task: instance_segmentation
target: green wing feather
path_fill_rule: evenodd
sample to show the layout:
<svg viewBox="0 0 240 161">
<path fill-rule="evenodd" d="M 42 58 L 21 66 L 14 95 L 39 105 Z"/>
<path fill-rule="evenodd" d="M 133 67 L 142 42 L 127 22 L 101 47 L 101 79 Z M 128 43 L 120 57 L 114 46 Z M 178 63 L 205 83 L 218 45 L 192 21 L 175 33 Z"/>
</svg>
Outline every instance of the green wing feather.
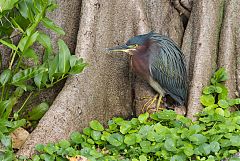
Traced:
<svg viewBox="0 0 240 161">
<path fill-rule="evenodd" d="M 150 61 L 149 66 L 150 72 L 154 80 L 156 80 L 160 85 L 166 92 L 168 94 L 180 104 L 183 105 L 186 100 L 187 94 L 187 75 L 184 57 L 182 53 L 175 43 L 167 37 L 156 35 L 151 38 L 153 42 L 149 48 L 148 52 L 151 52 L 150 57 Z"/>
</svg>

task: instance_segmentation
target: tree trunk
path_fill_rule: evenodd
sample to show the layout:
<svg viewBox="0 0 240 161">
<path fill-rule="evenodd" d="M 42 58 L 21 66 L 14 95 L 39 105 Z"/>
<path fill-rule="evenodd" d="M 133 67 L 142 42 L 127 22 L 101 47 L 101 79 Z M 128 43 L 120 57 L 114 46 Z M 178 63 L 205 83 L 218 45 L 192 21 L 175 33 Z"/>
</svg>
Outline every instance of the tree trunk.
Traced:
<svg viewBox="0 0 240 161">
<path fill-rule="evenodd" d="M 33 154 L 35 144 L 41 143 L 53 142 L 62 138 L 68 138 L 71 132 L 87 127 L 89 120 L 96 119 L 103 123 L 114 116 L 122 116 L 126 118 L 141 113 L 141 108 L 146 101 L 141 99 L 145 96 L 153 96 L 155 93 L 146 82 L 134 75 L 129 65 L 129 57 L 123 53 L 115 54 L 107 52 L 106 48 L 125 43 L 131 37 L 135 35 L 154 31 L 168 36 L 181 46 L 187 61 L 187 67 L 189 71 L 189 95 L 187 111 L 187 116 L 195 120 L 194 115 L 202 109 L 199 99 L 203 87 L 208 84 L 211 76 L 215 69 L 219 66 L 225 66 L 231 78 L 226 82 L 227 86 L 231 89 L 230 96 L 235 98 L 235 94 L 240 88 L 240 65 L 238 60 L 240 51 L 240 34 L 239 30 L 240 22 L 238 22 L 240 5 L 238 0 L 224 0 L 200 1 L 178 0 L 150 0 L 146 1 L 138 0 L 124 0 L 120 1 L 116 0 L 105 1 L 97 0 L 84 0 L 80 2 L 79 0 L 63 1 L 58 0 L 61 7 L 50 16 L 65 30 L 67 34 L 64 38 L 78 57 L 82 57 L 89 65 L 83 73 L 68 79 L 64 87 L 57 97 L 50 109 L 41 120 L 24 145 L 17 154 L 29 156 Z M 53 35 L 55 41 L 58 37 Z"/>
</svg>

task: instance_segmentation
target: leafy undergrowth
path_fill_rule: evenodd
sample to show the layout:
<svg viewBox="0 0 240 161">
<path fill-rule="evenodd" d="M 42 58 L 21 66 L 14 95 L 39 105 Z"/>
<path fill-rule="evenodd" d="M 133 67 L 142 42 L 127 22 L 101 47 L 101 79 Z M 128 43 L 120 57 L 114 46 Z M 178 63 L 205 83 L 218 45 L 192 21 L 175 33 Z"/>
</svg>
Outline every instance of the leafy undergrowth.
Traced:
<svg viewBox="0 0 240 161">
<path fill-rule="evenodd" d="M 19 142 L 24 142 L 23 136 L 25 139 L 27 131 L 16 136 L 16 128 L 18 132 L 21 126 L 31 131 L 49 108 L 48 101 L 50 99 L 43 99 L 47 102 L 42 102 L 38 104 L 34 101 L 38 97 L 40 93 L 47 89 L 52 87 L 69 76 L 81 73 L 87 64 L 80 58 L 71 54 L 69 48 L 63 40 L 58 39 L 56 43 L 58 46 L 58 51 L 55 51 L 52 44 L 53 41 L 48 33 L 51 31 L 60 36 L 65 34 L 62 28 L 56 25 L 53 20 L 52 20 L 47 17 L 49 12 L 53 11 L 58 5 L 52 0 L 0 0 L 0 47 L 1 51 L 0 56 L 0 161 L 11 161 L 15 158 L 13 148 L 17 149 L 20 147 Z M 15 142 L 19 143 L 18 146 L 11 143 L 15 136 Z M 41 28 L 37 27 L 41 24 Z M 41 30 L 44 28 L 48 30 Z"/>
<path fill-rule="evenodd" d="M 211 80 L 211 85 L 204 88 L 201 102 L 205 107 L 202 112 L 198 114 L 198 120 L 194 122 L 184 116 L 178 115 L 173 111 L 169 110 L 165 110 L 152 114 L 146 113 L 142 114 L 137 118 L 133 118 L 129 121 L 119 117 L 109 120 L 107 128 L 104 128 L 98 121 L 94 120 L 90 122 L 89 127 L 85 128 L 82 133 L 76 132 L 71 134 L 70 140 L 62 140 L 55 144 L 50 143 L 46 145 L 37 145 L 36 149 L 39 153 L 31 159 L 35 161 L 42 160 L 50 161 L 55 160 L 59 161 L 78 156 L 83 156 L 92 161 L 109 161 L 113 160 L 134 161 L 165 161 L 205 160 L 210 161 L 220 160 L 231 156 L 239 151 L 240 145 L 240 111 L 230 112 L 230 107 L 240 103 L 240 99 L 228 99 L 228 89 L 221 83 L 227 79 L 225 70 L 222 68 L 214 74 Z M 234 161 L 240 159 L 232 157 L 230 160 Z"/>
</svg>

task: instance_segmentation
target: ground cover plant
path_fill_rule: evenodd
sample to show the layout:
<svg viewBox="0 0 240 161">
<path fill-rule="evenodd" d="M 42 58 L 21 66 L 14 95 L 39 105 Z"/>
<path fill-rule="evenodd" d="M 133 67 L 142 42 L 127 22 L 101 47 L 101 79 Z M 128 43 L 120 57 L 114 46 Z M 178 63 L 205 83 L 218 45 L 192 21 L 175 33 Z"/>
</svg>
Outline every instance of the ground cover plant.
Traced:
<svg viewBox="0 0 240 161">
<path fill-rule="evenodd" d="M 221 160 L 232 156 L 239 151 L 240 145 L 240 111 L 230 112 L 230 108 L 240 104 L 240 99 L 228 99 L 228 91 L 223 82 L 227 80 L 227 75 L 224 69 L 220 68 L 213 76 L 211 80 L 211 84 L 203 89 L 203 93 L 200 100 L 204 107 L 203 111 L 199 113 L 197 121 L 193 122 L 189 119 L 170 110 L 164 110 L 153 114 L 145 113 L 136 118 L 129 120 L 125 120 L 119 117 L 109 120 L 107 129 L 96 120 L 91 121 L 88 126 L 81 132 L 75 132 L 71 134 L 70 140 L 62 140 L 55 144 L 51 143 L 44 145 L 37 145 L 36 148 L 38 154 L 32 157 L 32 161 L 43 160 L 49 161 L 56 160 L 66 160 L 83 156 L 92 161 L 120 160 L 127 161 L 145 161 L 150 160 L 155 161 L 159 160 L 174 161 L 197 160 L 212 161 Z M 231 161 L 240 160 L 236 157 L 231 157 Z"/>
</svg>

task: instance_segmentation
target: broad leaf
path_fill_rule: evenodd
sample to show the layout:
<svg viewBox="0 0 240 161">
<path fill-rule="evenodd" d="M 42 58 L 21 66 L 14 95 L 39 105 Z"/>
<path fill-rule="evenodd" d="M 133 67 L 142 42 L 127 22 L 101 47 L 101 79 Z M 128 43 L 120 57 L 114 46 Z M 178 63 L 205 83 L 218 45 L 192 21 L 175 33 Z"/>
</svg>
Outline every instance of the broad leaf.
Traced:
<svg viewBox="0 0 240 161">
<path fill-rule="evenodd" d="M 145 112 L 147 113 L 141 114 L 138 116 L 138 121 L 139 119 L 140 123 L 144 123 L 148 121 L 147 120 L 149 117 L 149 113 Z"/>
<path fill-rule="evenodd" d="M 104 129 L 103 125 L 99 122 L 97 120 L 93 120 L 89 123 L 90 125 L 90 127 L 94 130 L 99 131 L 103 131 Z"/>
<path fill-rule="evenodd" d="M 200 98 L 201 103 L 205 106 L 209 106 L 215 103 L 215 99 L 214 99 L 213 95 L 209 94 L 207 95 L 202 95 Z"/>
<path fill-rule="evenodd" d="M 8 42 L 1 39 L 0 38 L 0 43 L 1 43 L 6 46 L 12 49 L 13 50 L 17 50 L 17 48 L 14 44 L 8 43 Z"/>
<path fill-rule="evenodd" d="M 190 136 L 189 139 L 190 141 L 197 145 L 199 145 L 205 143 L 207 140 L 206 136 L 205 136 L 201 134 L 194 134 Z"/>
<path fill-rule="evenodd" d="M 34 59 L 33 60 L 36 65 L 37 64 L 39 60 L 38 56 L 32 48 L 28 48 L 23 54 L 22 56 L 26 58 Z"/>
<path fill-rule="evenodd" d="M 68 47 L 63 40 L 58 40 L 59 51 L 58 64 L 58 71 L 61 73 L 65 74 L 69 71 L 70 67 L 70 55 L 71 57 L 70 51 Z"/>
<path fill-rule="evenodd" d="M 31 35 L 32 36 L 27 36 L 21 39 L 18 45 L 20 49 L 22 52 L 29 48 L 29 47 L 33 45 L 33 44 L 36 40 L 39 35 L 38 31 L 36 31 L 36 32 Z"/>
<path fill-rule="evenodd" d="M 34 14 L 31 9 L 35 8 L 34 7 L 33 4 L 31 0 L 23 0 L 19 2 L 18 7 L 19 11 L 24 18 L 27 19 L 28 19 L 32 22 L 34 22 Z"/>
<path fill-rule="evenodd" d="M 54 74 L 58 73 L 58 70 L 59 58 L 58 59 L 59 55 L 56 55 L 54 59 L 50 61 L 49 62 L 49 70 L 48 68 L 49 78 L 52 83 L 54 79 Z"/>
<path fill-rule="evenodd" d="M 7 119 L 8 119 L 9 116 L 12 110 L 13 106 L 17 103 L 17 99 L 15 98 L 10 98 L 10 99 L 0 102 L 0 118 Z"/>
<path fill-rule="evenodd" d="M 78 63 L 72 67 L 69 72 L 69 74 L 78 74 L 82 72 L 83 70 L 87 65 L 86 63 Z"/>
<path fill-rule="evenodd" d="M 11 70 L 9 69 L 7 69 L 3 71 L 0 76 L 0 82 L 2 86 L 6 86 L 5 85 L 9 80 L 11 77 Z"/>
<path fill-rule="evenodd" d="M 65 33 L 62 28 L 58 27 L 53 21 L 45 17 L 42 21 L 42 22 L 45 27 L 50 29 L 61 35 L 65 35 Z"/>
<path fill-rule="evenodd" d="M 0 12 L 2 12 L 6 10 L 11 10 L 14 6 L 17 1 L 18 3 L 18 0 L 1 0 L 0 3 L 0 8 L 1 8 Z"/>
<path fill-rule="evenodd" d="M 17 84 L 18 82 L 22 82 L 28 80 L 32 78 L 36 75 L 47 70 L 47 69 L 43 67 L 39 68 L 40 67 L 37 67 L 33 68 L 28 68 L 24 70 L 22 70 L 17 73 L 13 76 L 12 81 L 11 83 L 13 84 Z"/>
<path fill-rule="evenodd" d="M 42 103 L 35 107 L 34 106 L 30 112 L 28 112 L 28 120 L 33 121 L 37 121 L 42 118 L 44 114 L 48 111 L 49 107 L 50 106 L 46 103 L 44 102 Z"/>
<path fill-rule="evenodd" d="M 110 144 L 114 146 L 118 146 L 122 145 L 122 144 L 124 140 L 123 136 L 117 133 L 113 133 L 115 134 L 111 134 L 107 139 L 107 140 Z"/>
<path fill-rule="evenodd" d="M 77 144 L 81 144 L 84 140 L 82 136 L 79 132 L 73 132 L 70 137 L 72 142 L 76 143 Z"/>
<path fill-rule="evenodd" d="M 51 54 L 52 52 L 52 45 L 51 40 L 49 36 L 45 34 L 40 32 L 38 37 L 37 40 L 46 50 L 47 52 L 47 54 Z"/>
</svg>

